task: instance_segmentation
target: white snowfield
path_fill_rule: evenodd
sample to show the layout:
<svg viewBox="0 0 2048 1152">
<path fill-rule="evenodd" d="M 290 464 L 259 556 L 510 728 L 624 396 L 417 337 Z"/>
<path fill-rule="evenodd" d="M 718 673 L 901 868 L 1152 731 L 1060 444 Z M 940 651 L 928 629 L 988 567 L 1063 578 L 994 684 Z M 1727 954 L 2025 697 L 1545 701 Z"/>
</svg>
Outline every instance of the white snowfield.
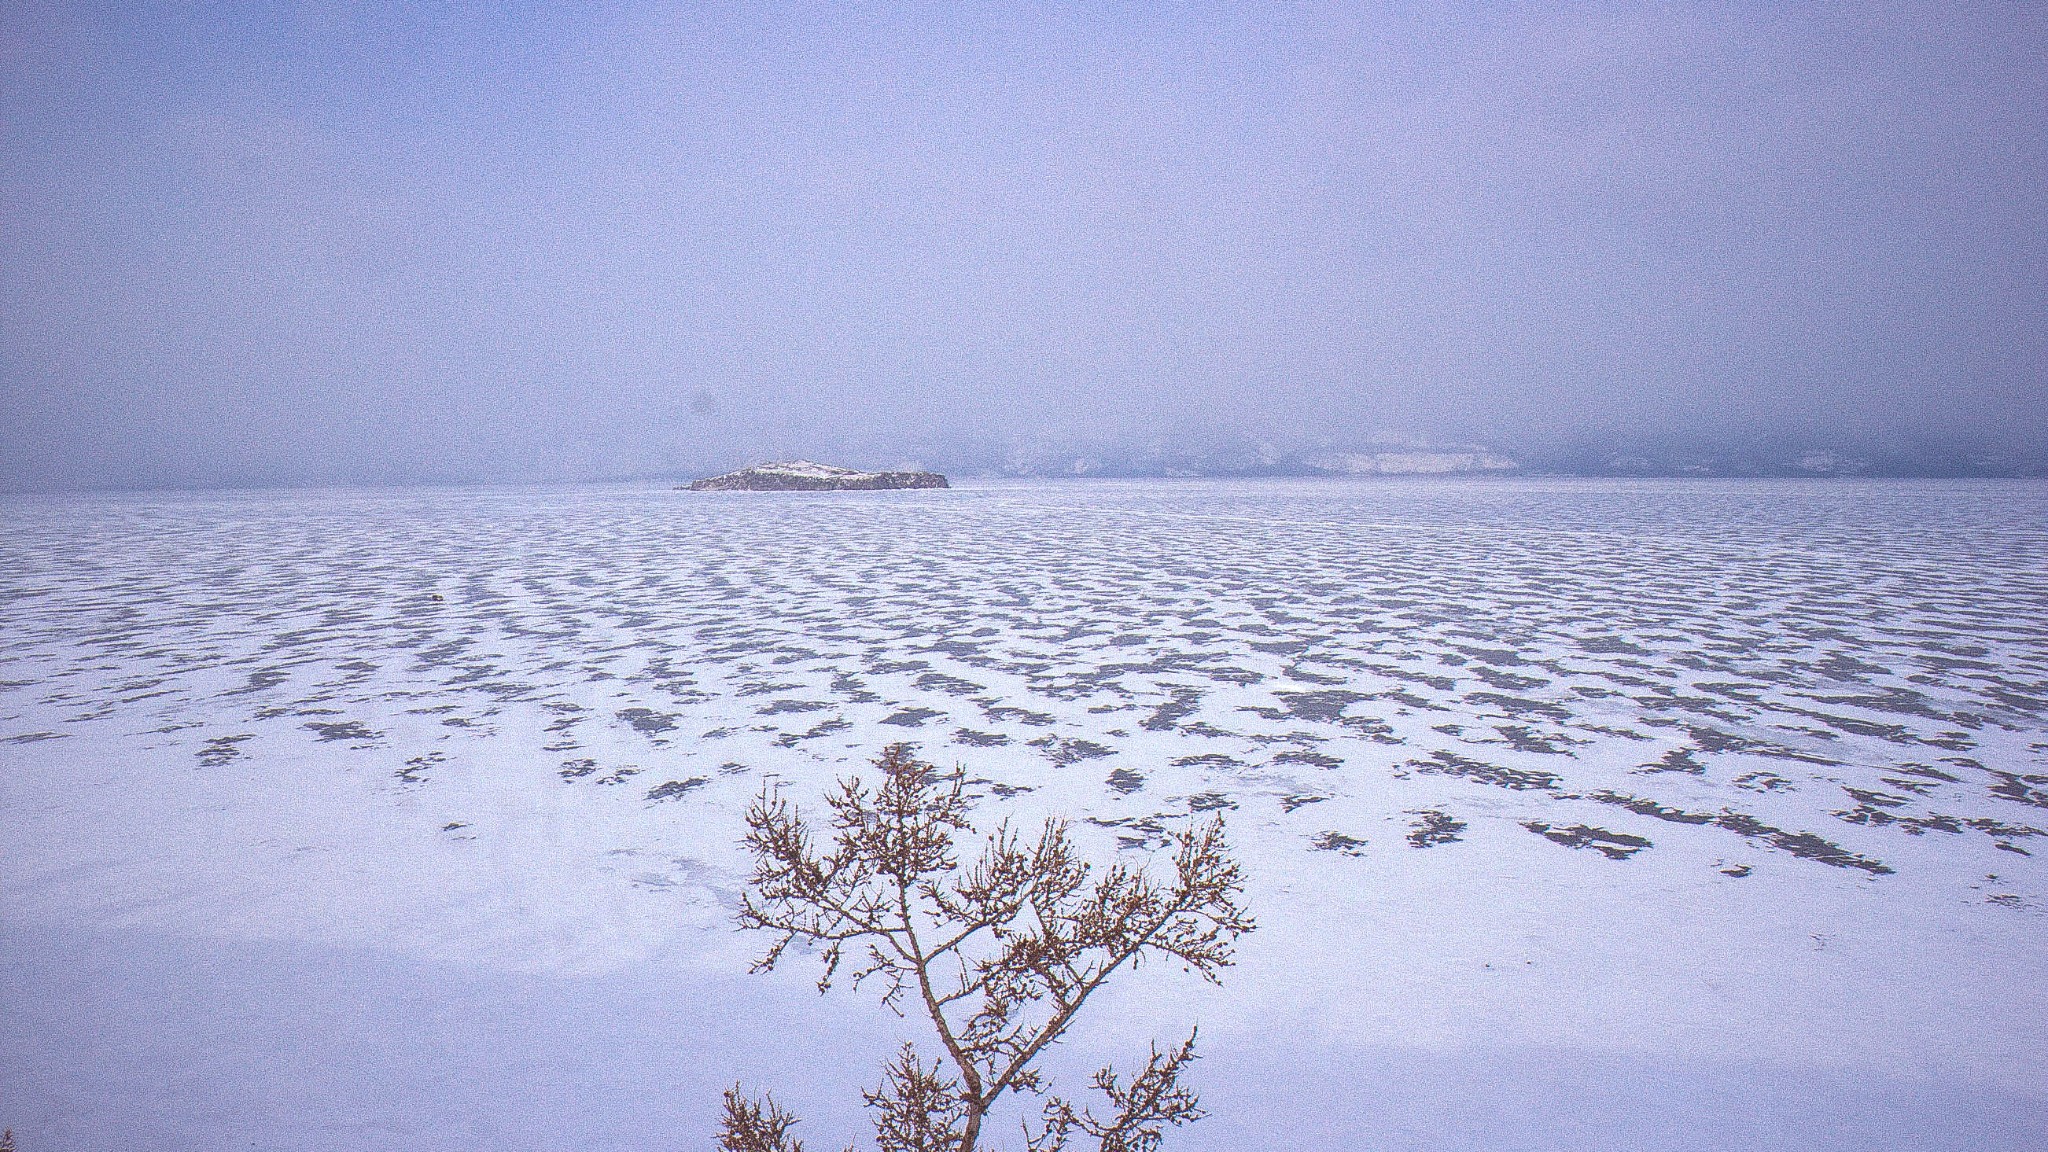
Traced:
<svg viewBox="0 0 2048 1152">
<path fill-rule="evenodd" d="M 852 468 L 804 460 L 760 464 L 749 470 L 779 473 L 818 479 L 834 479 L 868 474 Z"/>
<path fill-rule="evenodd" d="M 1007 482 L 852 502 L 797 493 L 715 502 L 664 489 L 616 488 L 13 498 L 0 512 L 0 1110 L 23 1148 L 709 1148 L 718 1089 L 741 1077 L 798 1106 L 814 1147 L 841 1147 L 860 1131 L 856 1092 L 915 1025 L 879 1013 L 866 992 L 812 993 L 809 967 L 745 976 L 763 942 L 734 931 L 743 809 L 766 786 L 807 806 L 893 741 L 969 773 L 988 821 L 1070 817 L 1099 860 L 1147 858 L 1182 821 L 1224 814 L 1260 925 L 1220 990 L 1147 968 L 1078 1028 L 1057 1069 L 1063 1084 L 1201 1022 L 1206 1120 L 1169 1138 L 1170 1148 L 2048 1148 L 2048 487 L 2032 483 L 1472 481 Z"/>
</svg>

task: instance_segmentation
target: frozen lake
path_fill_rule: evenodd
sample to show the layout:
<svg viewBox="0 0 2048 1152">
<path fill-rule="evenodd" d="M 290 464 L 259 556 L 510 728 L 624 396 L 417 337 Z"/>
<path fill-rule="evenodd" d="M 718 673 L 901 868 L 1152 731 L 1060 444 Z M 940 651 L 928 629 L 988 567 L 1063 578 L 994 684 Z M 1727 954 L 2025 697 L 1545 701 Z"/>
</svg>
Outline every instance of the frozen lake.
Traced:
<svg viewBox="0 0 2048 1152">
<path fill-rule="evenodd" d="M 1190 813 L 1225 813 L 1261 926 L 1223 987 L 1119 998 L 1074 1035 L 1073 1068 L 1203 1023 L 1205 1119 L 1167 1148 L 1354 1147 L 2048 1147 L 2048 484 L 1937 482 L 1152 482 L 972 484 L 943 492 L 706 495 L 643 487 L 12 498 L 0 513 L 0 1109 L 27 1151 L 112 1148 L 708 1147 L 718 1088 L 743 1075 L 801 1104 L 814 1147 L 840 1147 L 899 1025 L 850 992 L 816 999 L 804 969 L 744 977 L 759 942 L 732 930 L 745 803 L 776 782 L 806 803 L 896 740 L 973 777 L 986 816 L 1071 815 L 1100 859 L 1143 856 Z"/>
</svg>

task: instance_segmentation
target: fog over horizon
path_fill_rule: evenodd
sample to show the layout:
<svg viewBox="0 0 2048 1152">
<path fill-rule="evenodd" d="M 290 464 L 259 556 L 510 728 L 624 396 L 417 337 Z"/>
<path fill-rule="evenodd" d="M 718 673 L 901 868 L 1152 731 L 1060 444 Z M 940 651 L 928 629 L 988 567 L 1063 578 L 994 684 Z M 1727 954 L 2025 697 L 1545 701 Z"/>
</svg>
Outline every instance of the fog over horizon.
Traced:
<svg viewBox="0 0 2048 1152">
<path fill-rule="evenodd" d="M 872 467 L 918 462 L 976 472 L 1174 469 L 1244 471 L 1377 447 L 1489 445 L 1539 468 L 1618 458 L 1778 461 L 1816 450 L 1910 472 L 2041 471 L 2048 449 L 2048 11 L 2018 6 L 1400 8 L 1334 4 L 1123 6 L 218 5 L 205 9 L 5 2 L 0 37 L 0 489 L 598 479 L 678 475 L 797 455 Z"/>
</svg>

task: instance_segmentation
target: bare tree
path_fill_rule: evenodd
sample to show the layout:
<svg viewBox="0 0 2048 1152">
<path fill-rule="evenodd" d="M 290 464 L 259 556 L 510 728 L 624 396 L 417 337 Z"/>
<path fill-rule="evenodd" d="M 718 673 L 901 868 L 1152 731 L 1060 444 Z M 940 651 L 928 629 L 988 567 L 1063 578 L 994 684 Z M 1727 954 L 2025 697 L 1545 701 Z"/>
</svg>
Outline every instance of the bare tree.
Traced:
<svg viewBox="0 0 2048 1152">
<path fill-rule="evenodd" d="M 963 864 L 955 843 L 972 829 L 963 773 L 940 773 L 899 743 L 874 761 L 883 778 L 872 790 L 856 777 L 828 797 L 830 847 L 780 793 L 766 790 L 749 809 L 747 843 L 757 863 L 741 916 L 743 925 L 777 934 L 756 970 L 773 969 L 797 941 L 818 947 L 824 993 L 850 958 L 854 985 L 878 980 L 883 1002 L 900 1014 L 912 1003 L 933 1026 L 942 1054 L 927 1065 L 907 1043 L 865 1100 L 873 1113 L 880 1152 L 977 1152 L 989 1112 L 1007 1095 L 1026 1091 L 1045 1097 L 1039 1129 L 1024 1134 L 1032 1152 L 1063 1152 L 1075 1136 L 1095 1139 L 1101 1152 L 1155 1152 L 1163 1130 L 1201 1117 L 1197 1096 L 1180 1081 L 1194 1054 L 1195 1036 L 1151 1057 L 1127 1085 L 1107 1066 L 1093 1080 L 1112 1108 L 1104 1120 L 1052 1094 L 1036 1063 L 1114 972 L 1152 957 L 1176 962 L 1214 984 L 1233 961 L 1233 943 L 1255 925 L 1237 902 L 1243 886 L 1218 819 L 1175 834 L 1174 875 L 1162 881 L 1121 863 L 1099 873 L 1078 857 L 1064 821 L 1048 821 L 1029 845 L 1005 821 L 985 839 L 972 862 Z M 747 1099 L 737 1087 L 726 1094 L 721 1146 L 727 1152 L 802 1152 L 788 1131 L 795 1120 L 773 1103 Z"/>
</svg>

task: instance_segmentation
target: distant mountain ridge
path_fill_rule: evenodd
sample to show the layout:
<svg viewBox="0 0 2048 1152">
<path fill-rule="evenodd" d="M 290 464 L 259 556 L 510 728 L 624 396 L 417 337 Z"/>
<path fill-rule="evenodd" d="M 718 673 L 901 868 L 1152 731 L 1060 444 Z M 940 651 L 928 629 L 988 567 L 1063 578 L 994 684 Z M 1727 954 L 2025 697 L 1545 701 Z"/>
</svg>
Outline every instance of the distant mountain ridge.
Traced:
<svg viewBox="0 0 2048 1152">
<path fill-rule="evenodd" d="M 1222 434 L 1134 438 L 1031 436 L 959 443 L 867 444 L 847 451 L 933 462 L 944 474 L 915 465 L 870 473 L 800 458 L 755 466 L 688 484 L 697 491 L 813 491 L 948 487 L 947 475 L 993 479 L 1168 478 L 1327 478 L 1445 480 L 1527 477 L 1649 479 L 2048 478 L 2048 449 L 1994 444 L 1890 444 L 1847 440 L 1829 445 L 1798 438 L 1608 436 L 1571 439 L 1533 436 L 1490 441 L 1446 440 L 1391 434 L 1288 442 Z"/>
<path fill-rule="evenodd" d="M 949 453 L 927 447 L 924 455 L 942 457 L 953 472 L 980 476 L 1025 478 L 1264 477 L 1428 477 L 1461 478 L 1524 476 L 1628 478 L 2048 478 L 2048 451 L 1983 445 L 1841 443 L 1829 447 L 1791 439 L 1614 437 L 1571 440 L 1534 437 L 1484 443 L 1390 436 L 1290 444 L 1230 435 L 1130 442 L 1026 438 Z"/>
</svg>

